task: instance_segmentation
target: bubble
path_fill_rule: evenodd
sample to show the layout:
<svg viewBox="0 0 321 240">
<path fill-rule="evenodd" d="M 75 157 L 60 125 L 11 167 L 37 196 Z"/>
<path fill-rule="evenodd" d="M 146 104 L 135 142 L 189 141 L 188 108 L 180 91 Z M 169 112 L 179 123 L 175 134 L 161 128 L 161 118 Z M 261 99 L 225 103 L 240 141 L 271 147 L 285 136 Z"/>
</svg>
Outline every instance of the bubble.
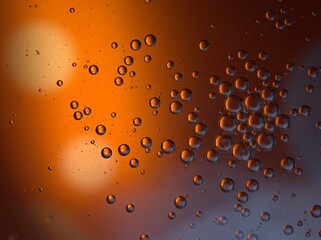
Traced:
<svg viewBox="0 0 321 240">
<path fill-rule="evenodd" d="M 295 168 L 294 173 L 298 176 L 302 176 L 303 174 L 303 169 L 301 168 Z"/>
<path fill-rule="evenodd" d="M 72 7 L 69 9 L 70 13 L 74 13 L 75 12 L 75 8 Z"/>
<path fill-rule="evenodd" d="M 175 207 L 179 209 L 181 209 L 185 207 L 186 207 L 187 203 L 187 202 L 186 198 L 182 196 L 179 196 L 175 198 L 174 203 Z"/>
<path fill-rule="evenodd" d="M 246 183 L 246 189 L 250 192 L 255 192 L 259 190 L 259 182 L 257 180 L 253 179 L 249 179 Z"/>
<path fill-rule="evenodd" d="M 188 149 L 185 149 L 181 152 L 180 157 L 181 161 L 186 164 L 190 164 L 194 159 L 194 153 L 193 151 Z"/>
<path fill-rule="evenodd" d="M 220 82 L 220 78 L 218 76 L 214 75 L 212 76 L 211 76 L 209 81 L 211 82 L 209 83 L 215 86 L 219 84 Z"/>
<path fill-rule="evenodd" d="M 275 10 L 271 9 L 270 9 L 266 11 L 265 16 L 268 20 L 272 21 L 276 19 L 277 14 Z"/>
<path fill-rule="evenodd" d="M 171 220 L 175 219 L 176 218 L 176 214 L 173 212 L 169 212 L 168 214 L 168 218 Z"/>
<path fill-rule="evenodd" d="M 238 113 L 242 110 L 243 106 L 242 99 L 239 97 L 235 95 L 230 95 L 225 101 L 224 106 L 225 104 L 225 109 L 229 112 L 233 114 L 237 114 Z"/>
<path fill-rule="evenodd" d="M 140 236 L 140 240 L 150 240 L 149 236 L 147 234 L 143 234 Z M 153 0 L 144 0 L 147 1 L 151 2 Z"/>
<path fill-rule="evenodd" d="M 218 220 L 218 223 L 221 225 L 225 225 L 229 222 L 228 221 L 227 217 L 223 216 L 220 216 Z"/>
<path fill-rule="evenodd" d="M 238 193 L 237 196 L 237 200 L 241 203 L 246 203 L 248 200 L 248 194 L 245 192 L 242 191 Z"/>
<path fill-rule="evenodd" d="M 91 65 L 91 67 L 90 65 L 88 69 L 90 74 L 94 75 L 98 74 L 99 70 L 98 66 L 96 65 Z"/>
<path fill-rule="evenodd" d="M 213 149 L 209 150 L 208 149 L 206 156 L 207 161 L 211 163 L 218 162 L 219 158 L 219 155 L 217 151 Z"/>
<path fill-rule="evenodd" d="M 287 115 L 283 114 L 281 114 L 277 116 L 275 120 L 275 122 L 276 126 L 282 129 L 286 129 L 289 128 L 290 124 L 290 119 Z"/>
<path fill-rule="evenodd" d="M 154 109 L 159 108 L 161 103 L 160 99 L 156 97 L 152 97 L 154 98 L 151 98 L 149 102 L 151 108 L 152 107 Z"/>
<path fill-rule="evenodd" d="M 73 109 L 77 109 L 79 105 L 77 101 L 73 101 L 70 103 L 70 107 Z"/>
<path fill-rule="evenodd" d="M 63 86 L 63 81 L 62 80 L 58 80 L 56 84 L 58 84 L 56 85 L 60 87 Z"/>
<path fill-rule="evenodd" d="M 119 66 L 117 70 L 120 75 L 125 75 L 127 73 L 127 69 L 126 66 L 122 65 L 120 66 Z"/>
<path fill-rule="evenodd" d="M 202 40 L 201 42 L 200 40 L 199 46 L 200 50 L 205 51 L 207 51 L 210 47 L 210 43 L 206 40 Z"/>
<path fill-rule="evenodd" d="M 314 78 L 318 77 L 319 71 L 320 70 L 316 67 L 312 67 L 308 68 L 308 76 Z"/>
<path fill-rule="evenodd" d="M 258 56 L 260 60 L 266 60 L 268 57 L 268 53 L 264 51 L 260 51 L 262 52 L 259 52 Z"/>
<path fill-rule="evenodd" d="M 219 125 L 222 130 L 226 132 L 234 132 L 237 127 L 237 120 L 231 116 L 227 115 L 223 116 L 222 116 L 219 121 Z"/>
<path fill-rule="evenodd" d="M 248 119 L 248 126 L 252 128 L 253 129 L 258 131 L 262 129 L 265 123 L 265 120 L 263 116 L 259 113 L 253 113 L 255 114 L 251 114 Z"/>
<path fill-rule="evenodd" d="M 251 233 L 247 235 L 247 240 L 258 240 L 258 236 L 256 234 L 252 233 Z"/>
<path fill-rule="evenodd" d="M 314 86 L 312 85 L 307 85 L 306 88 L 306 92 L 311 93 L 314 91 Z"/>
<path fill-rule="evenodd" d="M 241 213 L 243 217 L 246 217 L 250 216 L 250 210 L 247 208 L 242 208 Z"/>
<path fill-rule="evenodd" d="M 171 98 L 173 99 L 177 99 L 179 95 L 179 92 L 176 90 L 171 90 L 170 95 Z"/>
<path fill-rule="evenodd" d="M 142 45 L 140 41 L 137 39 L 135 39 L 131 41 L 130 46 L 132 50 L 136 51 L 140 50 Z"/>
<path fill-rule="evenodd" d="M 99 135 L 104 135 L 106 132 L 106 127 L 104 125 L 100 124 L 101 125 L 97 125 L 96 129 L 96 133 Z"/>
<path fill-rule="evenodd" d="M 292 235 L 294 231 L 293 227 L 290 225 L 286 225 L 283 227 L 283 231 L 285 235 Z"/>
<path fill-rule="evenodd" d="M 174 80 L 177 82 L 181 82 L 183 79 L 183 75 L 182 74 L 178 72 L 179 73 L 175 73 L 174 76 Z"/>
<path fill-rule="evenodd" d="M 123 83 L 124 82 L 122 77 L 116 77 L 114 80 L 115 85 L 117 86 L 121 86 Z"/>
<path fill-rule="evenodd" d="M 247 58 L 248 54 L 245 50 L 239 50 L 238 53 L 238 57 L 243 60 Z"/>
<path fill-rule="evenodd" d="M 214 92 L 210 92 L 209 95 L 208 95 L 211 100 L 214 100 L 216 98 L 216 94 Z"/>
<path fill-rule="evenodd" d="M 73 116 L 74 116 L 74 119 L 77 120 L 81 120 L 83 116 L 82 112 L 78 111 L 76 111 Z"/>
<path fill-rule="evenodd" d="M 228 193 L 234 190 L 234 181 L 230 178 L 223 178 L 220 182 L 220 188 L 223 192 Z"/>
<path fill-rule="evenodd" d="M 254 72 L 257 68 L 257 63 L 253 60 L 248 60 L 245 64 L 245 69 L 249 72 Z"/>
<path fill-rule="evenodd" d="M 238 229 L 235 233 L 236 240 L 237 239 L 243 239 L 244 238 L 244 234 L 243 231 L 239 230 Z"/>
<path fill-rule="evenodd" d="M 264 222 L 266 222 L 270 220 L 270 216 L 269 212 L 262 212 L 260 215 L 260 219 Z"/>
<path fill-rule="evenodd" d="M 299 107 L 298 112 L 301 116 L 305 117 L 309 116 L 311 112 L 311 108 L 307 105 L 303 105 Z"/>
<path fill-rule="evenodd" d="M 195 175 L 193 178 L 193 182 L 195 185 L 199 185 L 203 184 L 203 177 L 199 175 Z"/>
<path fill-rule="evenodd" d="M 106 201 L 108 204 L 112 204 L 116 202 L 116 197 L 113 195 L 109 195 L 106 197 Z"/>
<path fill-rule="evenodd" d="M 286 64 L 286 69 L 289 71 L 293 71 L 295 68 L 295 64 L 291 62 L 290 62 Z"/>
<path fill-rule="evenodd" d="M 191 112 L 188 116 L 188 122 L 192 123 L 196 123 L 198 120 L 198 114 L 194 112 Z"/>
<path fill-rule="evenodd" d="M 315 126 L 318 130 L 321 130 L 321 121 L 319 122 L 317 122 Z"/>
<path fill-rule="evenodd" d="M 262 132 L 260 133 L 259 133 L 256 140 L 259 148 L 261 150 L 268 151 L 272 150 L 272 149 L 275 145 L 275 139 L 273 135 L 268 133 Z"/>
<path fill-rule="evenodd" d="M 91 108 L 87 107 L 85 107 L 83 111 L 84 114 L 86 115 L 90 115 L 91 113 Z"/>
<path fill-rule="evenodd" d="M 261 109 L 262 105 L 262 103 L 258 95 L 256 94 L 249 94 L 251 95 L 247 95 L 244 100 L 244 105 L 248 111 L 255 112 L 259 111 Z"/>
<path fill-rule="evenodd" d="M 146 63 L 150 63 L 152 61 L 152 57 L 150 55 L 146 55 L 144 56 L 144 60 Z"/>
<path fill-rule="evenodd" d="M 276 21 L 275 26 L 278 30 L 283 30 L 285 28 L 285 24 L 284 21 Z"/>
<path fill-rule="evenodd" d="M 167 61 L 166 66 L 168 69 L 173 69 L 175 65 L 176 64 L 172 61 Z"/>
<path fill-rule="evenodd" d="M 135 158 L 131 158 L 133 159 L 130 159 L 129 163 L 130 167 L 135 168 L 137 168 L 139 165 L 139 160 Z"/>
<path fill-rule="evenodd" d="M 321 216 L 321 206 L 319 205 L 313 205 L 310 210 L 310 212 L 312 216 L 312 217 L 316 218 L 320 218 Z"/>
<path fill-rule="evenodd" d="M 261 80 L 265 81 L 270 77 L 270 73 L 269 70 L 268 70 L 265 68 L 259 68 L 257 71 L 257 78 L 259 78 Z"/>
<path fill-rule="evenodd" d="M 220 94 L 224 96 L 228 96 L 232 94 L 234 90 L 233 86 L 230 82 L 224 81 L 220 83 L 219 86 L 219 90 Z"/>
<path fill-rule="evenodd" d="M 188 144 L 191 149 L 199 149 L 201 147 L 202 143 L 201 139 L 199 137 L 193 136 L 189 138 Z"/>
<path fill-rule="evenodd" d="M 249 145 L 245 143 L 239 142 L 233 146 L 232 152 L 233 156 L 236 160 L 242 161 L 246 161 L 250 158 L 252 154 L 252 150 L 250 149 Z"/>
<path fill-rule="evenodd" d="M 133 124 L 136 126 L 140 126 L 142 123 L 142 119 L 138 117 L 137 117 L 133 119 Z"/>
<path fill-rule="evenodd" d="M 112 42 L 111 45 L 112 48 L 115 49 L 118 47 L 118 43 L 116 42 Z"/>
<path fill-rule="evenodd" d="M 192 91 L 189 89 L 183 89 L 180 94 L 181 99 L 186 102 L 190 101 L 192 98 Z"/>
<path fill-rule="evenodd" d="M 228 66 L 226 69 L 226 74 L 230 76 L 235 76 L 236 72 L 236 68 L 233 66 Z"/>
<path fill-rule="evenodd" d="M 200 75 L 198 71 L 193 71 L 192 74 L 193 79 L 194 78 L 198 78 L 199 76 Z"/>
<path fill-rule="evenodd" d="M 177 101 L 173 101 L 170 105 L 169 108 L 171 113 L 176 114 L 178 114 L 182 112 L 183 110 L 183 106 L 181 102 Z"/>
<path fill-rule="evenodd" d="M 243 207 L 240 203 L 236 203 L 233 207 L 235 212 L 241 212 L 241 211 Z"/>
<path fill-rule="evenodd" d="M 259 159 L 253 158 L 251 160 L 250 158 L 247 162 L 247 166 L 248 170 L 252 172 L 256 172 L 260 171 L 261 167 L 261 161 Z"/>
<path fill-rule="evenodd" d="M 134 60 L 132 56 L 126 56 L 124 59 L 124 61 L 125 65 L 130 66 L 134 63 Z"/>
<path fill-rule="evenodd" d="M 288 172 L 292 172 L 294 170 L 295 166 L 295 160 L 293 158 L 289 157 L 285 157 L 281 159 L 280 162 L 281 167 L 284 171 Z"/>
<path fill-rule="evenodd" d="M 118 153 L 122 156 L 127 156 L 130 152 L 130 147 L 126 144 L 121 144 L 118 148 Z"/>
<path fill-rule="evenodd" d="M 152 145 L 152 139 L 148 137 L 145 137 L 141 139 L 141 146 L 144 148 L 150 148 Z"/>
<path fill-rule="evenodd" d="M 154 46 L 156 43 L 156 37 L 154 35 L 150 34 L 146 36 L 144 40 L 146 45 L 150 47 Z"/>
<path fill-rule="evenodd" d="M 112 150 L 110 148 L 106 147 L 101 150 L 101 155 L 102 157 L 107 159 L 111 157 L 112 155 Z"/>
<path fill-rule="evenodd" d="M 198 123 L 196 124 L 194 129 L 196 134 L 200 136 L 205 136 L 207 133 L 208 129 L 206 124 L 204 123 Z"/>
<path fill-rule="evenodd" d="M 218 149 L 216 150 L 227 152 L 225 151 L 229 151 L 231 149 L 233 141 L 231 137 L 227 135 L 226 135 L 221 134 L 217 136 L 215 140 L 215 147 Z"/>
<path fill-rule="evenodd" d="M 174 152 L 176 147 L 174 141 L 171 140 L 171 139 L 167 139 L 163 141 L 161 145 L 161 150 L 166 154 L 170 154 Z"/>
<path fill-rule="evenodd" d="M 127 204 L 126 207 L 126 211 L 129 213 L 131 213 L 135 211 L 135 208 L 134 204 Z"/>
<path fill-rule="evenodd" d="M 234 85 L 234 86 L 237 90 L 241 91 L 245 91 L 247 90 L 249 86 L 249 82 L 247 78 L 243 77 L 239 77 L 235 80 Z"/>
</svg>

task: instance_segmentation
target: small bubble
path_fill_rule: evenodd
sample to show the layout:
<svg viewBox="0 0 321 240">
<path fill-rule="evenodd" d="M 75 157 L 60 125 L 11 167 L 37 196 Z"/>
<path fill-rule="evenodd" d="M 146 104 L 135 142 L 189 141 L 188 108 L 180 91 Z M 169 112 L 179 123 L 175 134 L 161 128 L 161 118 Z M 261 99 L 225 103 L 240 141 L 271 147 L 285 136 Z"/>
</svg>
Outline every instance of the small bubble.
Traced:
<svg viewBox="0 0 321 240">
<path fill-rule="evenodd" d="M 247 162 L 247 167 L 249 171 L 254 172 L 259 172 L 261 168 L 261 161 L 259 159 L 253 158 L 251 160 L 250 158 Z"/>
<path fill-rule="evenodd" d="M 132 50 L 136 51 L 140 50 L 142 45 L 140 41 L 137 39 L 135 39 L 131 41 L 130 46 Z"/>
<path fill-rule="evenodd" d="M 99 69 L 97 65 L 93 65 L 89 66 L 89 73 L 93 75 L 96 75 L 99 71 Z"/>
<path fill-rule="evenodd" d="M 180 155 L 180 158 L 182 162 L 186 164 L 190 164 L 194 159 L 194 152 L 192 150 L 186 149 L 182 151 Z"/>
<path fill-rule="evenodd" d="M 155 45 L 156 43 L 156 37 L 154 35 L 150 34 L 146 36 L 144 40 L 146 45 L 150 47 Z"/>
<path fill-rule="evenodd" d="M 74 13 L 75 12 L 75 8 L 72 7 L 69 9 L 70 13 Z"/>
<path fill-rule="evenodd" d="M 223 178 L 220 182 L 220 188 L 223 192 L 228 193 L 234 190 L 234 181 L 230 178 Z"/>
<path fill-rule="evenodd" d="M 170 212 L 168 213 L 168 217 L 170 220 L 174 220 L 176 218 L 176 214 L 174 212 Z"/>
<path fill-rule="evenodd" d="M 316 218 L 320 218 L 321 216 L 321 206 L 319 205 L 313 205 L 310 210 L 310 212 L 312 216 L 312 217 Z"/>
<path fill-rule="evenodd" d="M 191 123 L 196 123 L 198 120 L 198 114 L 194 112 L 191 112 L 188 116 L 188 122 Z"/>
<path fill-rule="evenodd" d="M 126 144 L 121 144 L 118 148 L 118 153 L 122 156 L 127 156 L 130 152 L 130 147 Z"/>
<path fill-rule="evenodd" d="M 127 72 L 127 67 L 123 65 L 119 66 L 117 70 L 120 75 L 125 75 Z"/>
<path fill-rule="evenodd" d="M 139 160 L 135 158 L 132 158 L 129 162 L 130 167 L 135 168 L 137 168 L 139 165 Z"/>
<path fill-rule="evenodd" d="M 247 78 L 243 77 L 239 77 L 235 80 L 234 85 L 237 90 L 242 91 L 242 92 L 247 90 L 249 86 L 249 82 Z"/>
<path fill-rule="evenodd" d="M 247 217 L 250 216 L 250 210 L 247 208 L 242 208 L 241 213 L 241 214 L 243 217 Z"/>
<path fill-rule="evenodd" d="M 306 105 L 303 105 L 299 107 L 298 112 L 301 116 L 306 117 L 310 115 L 311 111 L 311 110 L 310 106 Z"/>
<path fill-rule="evenodd" d="M 250 60 L 246 62 L 245 65 L 245 69 L 250 72 L 254 72 L 257 68 L 257 64 L 254 60 Z"/>
<path fill-rule="evenodd" d="M 289 157 L 285 157 L 281 159 L 280 162 L 281 167 L 284 171 L 288 172 L 292 172 L 294 170 L 295 166 L 295 160 L 293 158 Z"/>
<path fill-rule="evenodd" d="M 250 192 L 255 192 L 259 190 L 259 182 L 257 180 L 253 179 L 249 179 L 246 183 L 246 189 Z"/>
<path fill-rule="evenodd" d="M 200 50 L 205 51 L 207 51 L 209 49 L 210 45 L 210 43 L 206 40 L 202 40 L 201 42 L 200 40 L 199 46 Z"/>
<path fill-rule="evenodd" d="M 176 64 L 172 61 L 167 61 L 166 66 L 168 69 L 173 69 L 175 65 Z"/>
<path fill-rule="evenodd" d="M 77 120 L 81 120 L 83 116 L 82 112 L 78 111 L 76 111 L 73 116 L 74 116 L 74 119 Z"/>
<path fill-rule="evenodd" d="M 49 166 L 48 169 L 50 171 L 52 171 L 53 170 L 53 166 Z"/>
<path fill-rule="evenodd" d="M 122 77 L 116 77 L 114 80 L 115 85 L 117 86 L 121 86 L 123 83 L 124 82 Z"/>
<path fill-rule="evenodd" d="M 87 107 L 85 107 L 83 111 L 84 114 L 86 115 L 90 115 L 92 111 L 91 112 L 91 108 Z"/>
<path fill-rule="evenodd" d="M 258 240 L 259 239 L 257 235 L 253 233 L 251 233 L 247 235 L 247 240 Z"/>
<path fill-rule="evenodd" d="M 198 71 L 193 71 L 192 74 L 193 79 L 194 78 L 198 78 L 199 76 L 200 75 Z"/>
<path fill-rule="evenodd" d="M 218 86 L 220 82 L 220 78 L 218 76 L 214 75 L 212 76 L 211 76 L 209 80 L 211 85 L 217 86 L 217 84 Z"/>
<path fill-rule="evenodd" d="M 126 56 L 124 59 L 124 61 L 125 65 L 130 66 L 134 63 L 134 60 L 132 56 Z"/>
<path fill-rule="evenodd" d="M 204 123 L 197 123 L 195 126 L 194 130 L 197 135 L 201 136 L 205 136 L 207 134 L 208 128 L 206 124 Z"/>
<path fill-rule="evenodd" d="M 195 175 L 193 178 L 193 183 L 196 185 L 201 185 L 203 182 L 203 177 L 199 175 Z"/>
<path fill-rule="evenodd" d="M 238 229 L 235 233 L 236 240 L 237 239 L 243 239 L 244 238 L 244 234 L 243 231 L 239 230 Z"/>
<path fill-rule="evenodd" d="M 237 196 L 237 200 L 241 203 L 246 203 L 248 200 L 248 194 L 245 192 L 242 191 L 238 193 Z"/>
<path fill-rule="evenodd" d="M 143 234 L 141 235 L 139 240 L 150 240 L 149 236 L 147 234 Z M 152 0 L 144 0 L 147 2 L 152 2 Z"/>
<path fill-rule="evenodd" d="M 166 154 L 170 154 L 174 152 L 176 147 L 174 141 L 171 140 L 171 139 L 167 139 L 163 141 L 161 145 L 161 150 Z"/>
<path fill-rule="evenodd" d="M 236 72 L 236 68 L 233 66 L 228 66 L 226 69 L 226 74 L 230 76 L 235 76 Z"/>
<path fill-rule="evenodd" d="M 57 86 L 61 87 L 62 85 L 63 87 L 63 81 L 62 80 L 58 80 L 57 82 Z"/>
<path fill-rule="evenodd" d="M 243 60 L 247 58 L 248 54 L 246 51 L 241 49 L 241 50 L 238 51 L 238 57 Z"/>
<path fill-rule="evenodd" d="M 264 222 L 266 222 L 270 220 L 270 214 L 267 212 L 262 212 L 260 215 L 260 219 Z"/>
<path fill-rule="evenodd" d="M 118 47 L 118 43 L 116 42 L 112 42 L 111 45 L 112 49 L 116 49 Z"/>
<path fill-rule="evenodd" d="M 308 76 L 314 78 L 316 78 L 317 77 L 319 73 L 319 69 L 316 67 L 311 67 L 309 68 L 308 69 Z"/>
<path fill-rule="evenodd" d="M 115 118 L 117 116 L 116 112 L 112 112 L 111 115 L 112 118 Z"/>
<path fill-rule="evenodd" d="M 275 10 L 271 9 L 270 9 L 266 11 L 265 16 L 268 20 L 272 21 L 276 19 L 277 14 Z"/>
<path fill-rule="evenodd" d="M 141 139 L 141 146 L 144 148 L 150 148 L 152 145 L 152 139 L 148 137 L 145 137 Z"/>
<path fill-rule="evenodd" d="M 100 124 L 101 125 L 97 125 L 96 129 L 96 133 L 99 135 L 104 135 L 106 132 L 106 127 L 104 125 Z"/>
<path fill-rule="evenodd" d="M 259 52 L 258 56 L 260 60 L 264 60 L 263 61 L 267 59 L 268 57 L 268 53 L 264 51 L 260 51 L 262 52 Z"/>
<path fill-rule="evenodd" d="M 321 130 L 321 121 L 320 121 L 315 124 L 317 125 L 315 125 L 318 130 Z"/>
<path fill-rule="evenodd" d="M 250 158 L 252 154 L 252 150 L 250 148 L 248 144 L 241 142 L 239 142 L 233 146 L 232 153 L 233 157 L 237 160 L 242 161 L 246 161 Z"/>
<path fill-rule="evenodd" d="M 112 150 L 110 148 L 106 147 L 101 150 L 101 155 L 102 157 L 107 159 L 111 157 L 112 155 Z"/>
<path fill-rule="evenodd" d="M 193 136 L 189 138 L 188 144 L 191 149 L 199 149 L 201 147 L 202 143 L 201 139 L 199 137 Z"/>
<path fill-rule="evenodd" d="M 70 103 L 70 107 L 73 109 L 77 109 L 79 105 L 77 101 L 73 101 Z"/>
<path fill-rule="evenodd" d="M 270 179 L 274 177 L 274 170 L 271 168 L 265 168 L 263 172 L 265 178 Z"/>
<path fill-rule="evenodd" d="M 175 198 L 174 203 L 175 207 L 179 209 L 181 209 L 185 207 L 186 207 L 187 203 L 187 202 L 186 198 L 182 196 L 179 196 Z"/>
<path fill-rule="evenodd" d="M 232 94 L 234 90 L 234 89 L 233 85 L 230 82 L 224 81 L 220 83 L 219 86 L 219 90 L 220 94 L 224 96 L 228 96 Z"/>
<path fill-rule="evenodd" d="M 152 61 L 152 57 L 150 55 L 146 55 L 144 56 L 144 60 L 146 63 L 150 63 Z"/>
<path fill-rule="evenodd" d="M 133 123 L 135 126 L 139 126 L 143 123 L 142 122 L 141 118 L 137 117 L 133 119 Z"/>
<path fill-rule="evenodd" d="M 174 114 L 178 114 L 182 112 L 183 110 L 183 106 L 181 102 L 177 101 L 173 101 L 170 105 L 169 108 L 170 112 Z"/>
<path fill-rule="evenodd" d="M 113 195 L 109 195 L 106 197 L 106 201 L 108 204 L 112 204 L 116 202 L 116 197 Z"/>
<path fill-rule="evenodd" d="M 220 151 L 226 152 L 230 150 L 232 146 L 233 141 L 231 137 L 230 136 L 221 134 L 222 135 L 218 135 L 215 140 L 215 147 Z"/>
<path fill-rule="evenodd" d="M 225 225 L 229 222 L 228 221 L 227 217 L 223 216 L 220 216 L 218 220 L 218 224 L 221 225 Z"/>
<path fill-rule="evenodd" d="M 183 80 L 183 75 L 182 74 L 178 72 L 179 73 L 175 73 L 174 78 L 175 81 L 180 82 Z"/>
<path fill-rule="evenodd" d="M 307 85 L 306 88 L 306 92 L 311 93 L 314 91 L 314 86 L 312 85 Z"/>
<path fill-rule="evenodd" d="M 294 231 L 293 227 L 290 225 L 286 225 L 283 227 L 283 231 L 285 235 L 292 235 Z"/>
<path fill-rule="evenodd" d="M 230 95 L 225 101 L 224 105 L 226 110 L 231 113 L 233 114 L 237 114 L 238 113 L 243 109 L 243 105 L 242 100 L 241 98 L 235 95 Z"/>
<path fill-rule="evenodd" d="M 134 204 L 127 204 L 126 207 L 126 211 L 129 213 L 131 213 L 135 211 L 135 208 Z"/>
<path fill-rule="evenodd" d="M 212 149 L 208 151 L 207 152 L 206 157 L 207 161 L 211 163 L 215 163 L 218 162 L 219 158 L 219 155 L 217 151 L 213 149 Z"/>
<path fill-rule="evenodd" d="M 151 98 L 149 102 L 150 106 L 151 107 L 155 109 L 160 107 L 161 102 L 159 98 L 156 97 L 152 97 L 154 98 Z"/>
<path fill-rule="evenodd" d="M 180 96 L 183 101 L 187 102 L 191 100 L 192 98 L 192 91 L 189 89 L 184 89 L 180 92 Z"/>
</svg>

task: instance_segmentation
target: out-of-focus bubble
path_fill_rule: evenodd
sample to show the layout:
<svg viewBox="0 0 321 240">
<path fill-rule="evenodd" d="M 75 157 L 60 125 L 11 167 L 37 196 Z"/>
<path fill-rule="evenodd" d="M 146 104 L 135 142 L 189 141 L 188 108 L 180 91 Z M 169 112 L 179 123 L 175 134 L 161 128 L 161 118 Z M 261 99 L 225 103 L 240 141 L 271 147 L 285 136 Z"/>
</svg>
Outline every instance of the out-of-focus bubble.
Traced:
<svg viewBox="0 0 321 240">
<path fill-rule="evenodd" d="M 199 46 L 200 50 L 205 51 L 207 51 L 210 47 L 210 43 L 206 40 L 202 40 L 201 42 L 200 40 Z"/>
<path fill-rule="evenodd" d="M 260 219 L 264 222 L 266 222 L 270 220 L 270 216 L 269 212 L 262 212 L 260 215 Z"/>
<path fill-rule="evenodd" d="M 318 77 L 319 71 L 320 70 L 316 67 L 312 67 L 308 68 L 308 76 L 314 78 Z"/>
<path fill-rule="evenodd" d="M 238 51 L 238 57 L 243 60 L 247 58 L 248 54 L 246 51 L 241 49 L 241 50 Z"/>
<path fill-rule="evenodd" d="M 248 72 L 252 72 L 256 71 L 257 67 L 257 63 L 253 60 L 248 60 L 245 64 L 245 68 Z"/>
<path fill-rule="evenodd" d="M 126 207 L 126 211 L 129 213 L 131 213 L 135 211 L 135 208 L 134 204 L 127 204 Z"/>
</svg>

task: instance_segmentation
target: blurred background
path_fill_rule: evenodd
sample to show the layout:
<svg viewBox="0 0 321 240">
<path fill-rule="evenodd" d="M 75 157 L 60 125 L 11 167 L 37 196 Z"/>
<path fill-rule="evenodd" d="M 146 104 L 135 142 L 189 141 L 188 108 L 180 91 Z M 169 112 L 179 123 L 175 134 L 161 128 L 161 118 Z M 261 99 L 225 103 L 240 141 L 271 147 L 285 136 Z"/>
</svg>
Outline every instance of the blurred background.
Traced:
<svg viewBox="0 0 321 240">
<path fill-rule="evenodd" d="M 320 75 L 321 59 L 321 2 L 317 0 L 298 1 L 276 0 L 230 1 L 216 0 L 188 1 L 152 0 L 99 0 L 95 1 L 51 0 L 5 0 L 1 5 L 0 86 L 1 95 L 0 114 L 1 157 L 0 162 L 0 239 L 62 239 L 113 239 L 117 240 L 180 239 L 224 240 L 237 239 L 321 239 L 321 157 L 321 91 Z"/>
</svg>

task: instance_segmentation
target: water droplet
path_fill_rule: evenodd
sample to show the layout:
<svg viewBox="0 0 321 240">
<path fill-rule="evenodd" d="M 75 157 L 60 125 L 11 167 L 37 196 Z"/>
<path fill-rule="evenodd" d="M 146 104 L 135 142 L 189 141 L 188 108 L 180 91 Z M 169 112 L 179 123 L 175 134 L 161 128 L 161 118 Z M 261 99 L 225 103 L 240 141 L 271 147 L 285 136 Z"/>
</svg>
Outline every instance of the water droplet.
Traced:
<svg viewBox="0 0 321 240">
<path fill-rule="evenodd" d="M 175 150 L 175 144 L 172 140 L 168 139 L 166 140 L 164 140 L 161 145 L 161 150 L 166 154 L 170 154 L 174 152 Z"/>
<path fill-rule="evenodd" d="M 127 156 L 130 152 L 130 147 L 126 144 L 121 144 L 118 148 L 118 153 L 122 156 Z"/>
<path fill-rule="evenodd" d="M 112 150 L 110 148 L 106 147 L 102 149 L 101 152 L 101 156 L 104 158 L 110 158 L 112 155 Z"/>
<path fill-rule="evenodd" d="M 179 196 L 175 198 L 174 203 L 175 207 L 179 209 L 181 209 L 185 207 L 186 207 L 187 203 L 187 202 L 186 198 L 182 196 Z"/>
<path fill-rule="evenodd" d="M 90 74 L 95 75 L 99 72 L 99 69 L 97 65 L 91 65 L 91 67 L 90 65 L 88 69 Z"/>
<path fill-rule="evenodd" d="M 210 45 L 210 43 L 206 40 L 202 40 L 201 42 L 200 40 L 199 46 L 200 50 L 205 51 L 207 51 L 209 49 Z"/>
<path fill-rule="evenodd" d="M 156 37 L 154 35 L 150 34 L 146 36 L 144 42 L 145 40 L 145 44 L 150 47 L 155 45 L 156 43 Z"/>
<path fill-rule="evenodd" d="M 223 178 L 220 182 L 220 188 L 223 192 L 228 193 L 234 190 L 234 181 L 230 178 Z"/>
<path fill-rule="evenodd" d="M 131 41 L 130 46 L 132 50 L 136 51 L 140 49 L 141 49 L 142 44 L 141 43 L 138 39 L 135 39 Z"/>
<path fill-rule="evenodd" d="M 195 175 L 193 178 L 193 183 L 196 185 L 201 185 L 203 182 L 203 177 L 199 175 Z"/>
<path fill-rule="evenodd" d="M 106 127 L 104 125 L 100 124 L 101 125 L 97 125 L 96 129 L 96 133 L 99 135 L 104 135 L 106 132 Z"/>
<path fill-rule="evenodd" d="M 106 197 L 106 201 L 108 204 L 112 204 L 116 202 L 116 197 L 113 195 L 109 195 Z"/>
<path fill-rule="evenodd" d="M 186 149 L 182 151 L 180 155 L 180 158 L 182 162 L 186 164 L 190 164 L 194 159 L 194 152 L 192 150 Z"/>
</svg>

